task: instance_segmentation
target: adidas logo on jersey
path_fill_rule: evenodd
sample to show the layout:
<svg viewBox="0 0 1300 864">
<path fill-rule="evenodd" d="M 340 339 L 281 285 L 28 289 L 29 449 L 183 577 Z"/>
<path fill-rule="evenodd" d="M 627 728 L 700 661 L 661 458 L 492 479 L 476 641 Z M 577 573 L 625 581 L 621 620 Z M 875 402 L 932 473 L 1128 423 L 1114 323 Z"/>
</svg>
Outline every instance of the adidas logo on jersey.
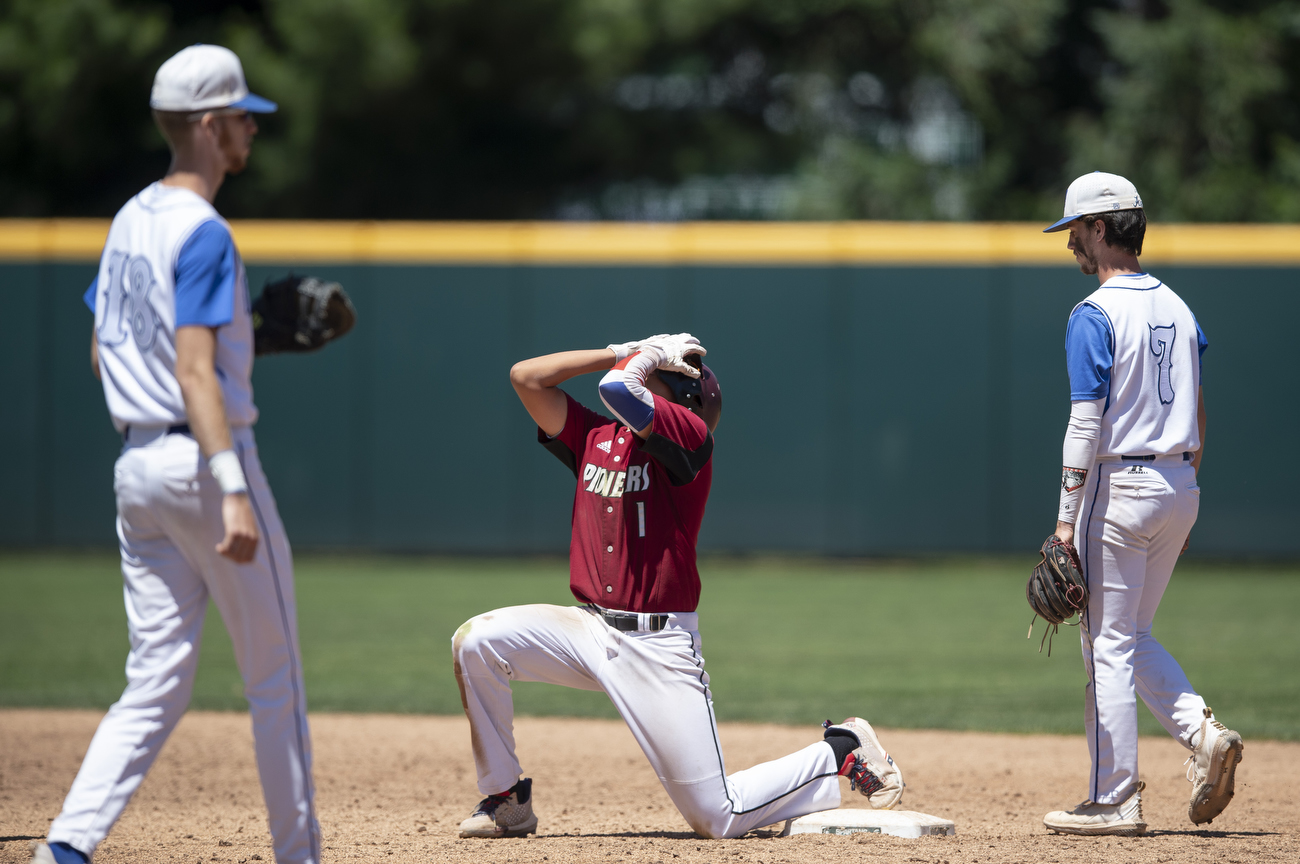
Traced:
<svg viewBox="0 0 1300 864">
<path fill-rule="evenodd" d="M 597 443 L 597 448 L 604 452 L 608 454 L 611 450 L 612 440 L 605 441 Z"/>
</svg>

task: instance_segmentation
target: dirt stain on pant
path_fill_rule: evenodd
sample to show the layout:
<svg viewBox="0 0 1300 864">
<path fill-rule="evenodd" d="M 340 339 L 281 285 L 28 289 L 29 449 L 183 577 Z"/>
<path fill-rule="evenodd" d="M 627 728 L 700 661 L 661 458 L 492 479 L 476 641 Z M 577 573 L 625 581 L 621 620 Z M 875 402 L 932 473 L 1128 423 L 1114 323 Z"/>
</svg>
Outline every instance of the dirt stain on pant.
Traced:
<svg viewBox="0 0 1300 864">
<path fill-rule="evenodd" d="M 470 619 L 458 628 L 453 637 L 453 669 L 460 696 L 462 707 L 470 721 L 471 744 L 477 765 L 482 766 L 486 764 L 481 742 L 472 719 L 469 715 L 467 698 L 461 661 L 461 650 L 464 639 L 471 631 L 475 619 Z"/>
</svg>

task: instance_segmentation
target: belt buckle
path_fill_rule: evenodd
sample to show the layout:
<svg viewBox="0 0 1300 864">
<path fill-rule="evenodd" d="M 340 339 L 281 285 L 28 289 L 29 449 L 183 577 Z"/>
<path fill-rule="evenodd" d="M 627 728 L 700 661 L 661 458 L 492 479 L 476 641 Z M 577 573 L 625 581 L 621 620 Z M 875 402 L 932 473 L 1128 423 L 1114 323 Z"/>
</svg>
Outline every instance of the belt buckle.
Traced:
<svg viewBox="0 0 1300 864">
<path fill-rule="evenodd" d="M 646 632 L 661 631 L 666 627 L 668 616 L 661 613 L 637 613 L 618 612 L 602 609 L 601 614 L 606 623 L 613 628 L 621 632 L 638 632 L 642 629 L 640 625 L 641 616 L 644 614 L 646 621 Z"/>
<path fill-rule="evenodd" d="M 602 610 L 602 617 L 609 626 L 621 632 L 631 632 L 637 629 L 637 619 L 636 615 L 621 614 L 610 610 Z"/>
</svg>

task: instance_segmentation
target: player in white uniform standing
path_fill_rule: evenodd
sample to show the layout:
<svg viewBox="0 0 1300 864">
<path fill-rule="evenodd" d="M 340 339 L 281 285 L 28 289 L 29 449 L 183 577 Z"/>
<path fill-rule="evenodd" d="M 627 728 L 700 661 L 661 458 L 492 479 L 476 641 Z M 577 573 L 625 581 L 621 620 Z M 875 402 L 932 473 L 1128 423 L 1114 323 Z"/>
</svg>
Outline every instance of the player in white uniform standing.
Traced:
<svg viewBox="0 0 1300 864">
<path fill-rule="evenodd" d="M 127 805 L 189 702 L 207 602 L 214 600 L 230 633 L 251 711 L 256 752 L 276 858 L 282 864 L 313 864 L 320 860 L 320 834 L 314 811 L 310 744 L 297 635 L 292 565 L 287 539 L 259 461 L 251 427 L 258 415 L 252 399 L 253 332 L 246 275 L 228 226 L 211 205 L 226 175 L 243 169 L 257 128 L 250 112 L 272 113 L 276 104 L 249 93 L 238 57 L 220 46 L 196 45 L 182 50 L 159 68 L 149 103 L 174 157 L 168 175 L 129 200 L 112 222 L 97 277 L 85 296 L 95 315 L 91 355 L 114 424 L 125 440 L 114 474 L 125 599 L 131 643 L 125 692 L 103 718 L 46 844 L 37 846 L 34 863 L 78 864 L 89 859 Z"/>
<path fill-rule="evenodd" d="M 1200 490 L 1196 480 L 1204 449 L 1206 415 L 1201 385 L 1201 356 L 1208 343 L 1189 307 L 1165 284 L 1142 270 L 1138 261 L 1147 223 L 1136 188 L 1124 177 L 1097 172 L 1077 178 L 1067 192 L 1063 217 L 1046 231 L 1069 230 L 1069 246 L 1084 274 L 1096 274 L 1102 287 L 1076 306 L 1068 321 L 1066 345 L 1072 408 L 1063 448 L 1063 475 L 1056 534 L 1077 546 L 1090 595 L 1081 626 L 1082 651 L 1089 680 L 1086 691 L 1086 728 L 1092 763 L 1089 799 L 1073 810 L 1048 813 L 1045 826 L 1062 833 L 1136 835 L 1147 830 L 1141 810 L 1136 693 L 1170 734 L 1191 751 L 1188 775 L 1194 786 L 1188 815 L 1196 825 L 1212 820 L 1228 805 L 1233 793 L 1235 767 L 1242 754 L 1242 737 L 1219 724 L 1176 661 L 1152 635 L 1153 618 L 1198 514 Z"/>
</svg>

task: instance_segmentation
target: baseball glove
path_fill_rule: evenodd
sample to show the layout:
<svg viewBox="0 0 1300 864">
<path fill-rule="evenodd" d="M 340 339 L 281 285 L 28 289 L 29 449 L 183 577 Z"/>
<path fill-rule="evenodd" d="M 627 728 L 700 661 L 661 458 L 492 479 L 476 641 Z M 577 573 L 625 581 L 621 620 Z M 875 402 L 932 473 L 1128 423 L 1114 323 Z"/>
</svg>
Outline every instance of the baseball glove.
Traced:
<svg viewBox="0 0 1300 864">
<path fill-rule="evenodd" d="M 1086 580 L 1082 573 L 1077 551 L 1074 546 L 1061 540 L 1057 535 L 1051 535 L 1044 543 L 1040 551 L 1043 559 L 1035 566 L 1026 586 L 1026 597 L 1035 614 L 1026 637 L 1031 637 L 1034 624 L 1040 616 L 1050 625 L 1040 642 L 1040 654 L 1045 640 L 1048 645 L 1048 656 L 1052 645 L 1048 639 L 1049 633 L 1055 635 L 1061 623 L 1076 627 L 1081 621 L 1081 614 L 1088 604 L 1089 592 Z M 1078 613 L 1080 619 L 1072 623 L 1067 620 Z"/>
<path fill-rule="evenodd" d="M 317 350 L 325 344 L 346 334 L 355 325 L 356 313 L 350 299 L 339 283 L 323 281 L 314 277 L 301 277 L 291 274 L 286 277 L 267 283 L 252 307 L 255 355 L 285 352 L 304 352 Z"/>
</svg>

